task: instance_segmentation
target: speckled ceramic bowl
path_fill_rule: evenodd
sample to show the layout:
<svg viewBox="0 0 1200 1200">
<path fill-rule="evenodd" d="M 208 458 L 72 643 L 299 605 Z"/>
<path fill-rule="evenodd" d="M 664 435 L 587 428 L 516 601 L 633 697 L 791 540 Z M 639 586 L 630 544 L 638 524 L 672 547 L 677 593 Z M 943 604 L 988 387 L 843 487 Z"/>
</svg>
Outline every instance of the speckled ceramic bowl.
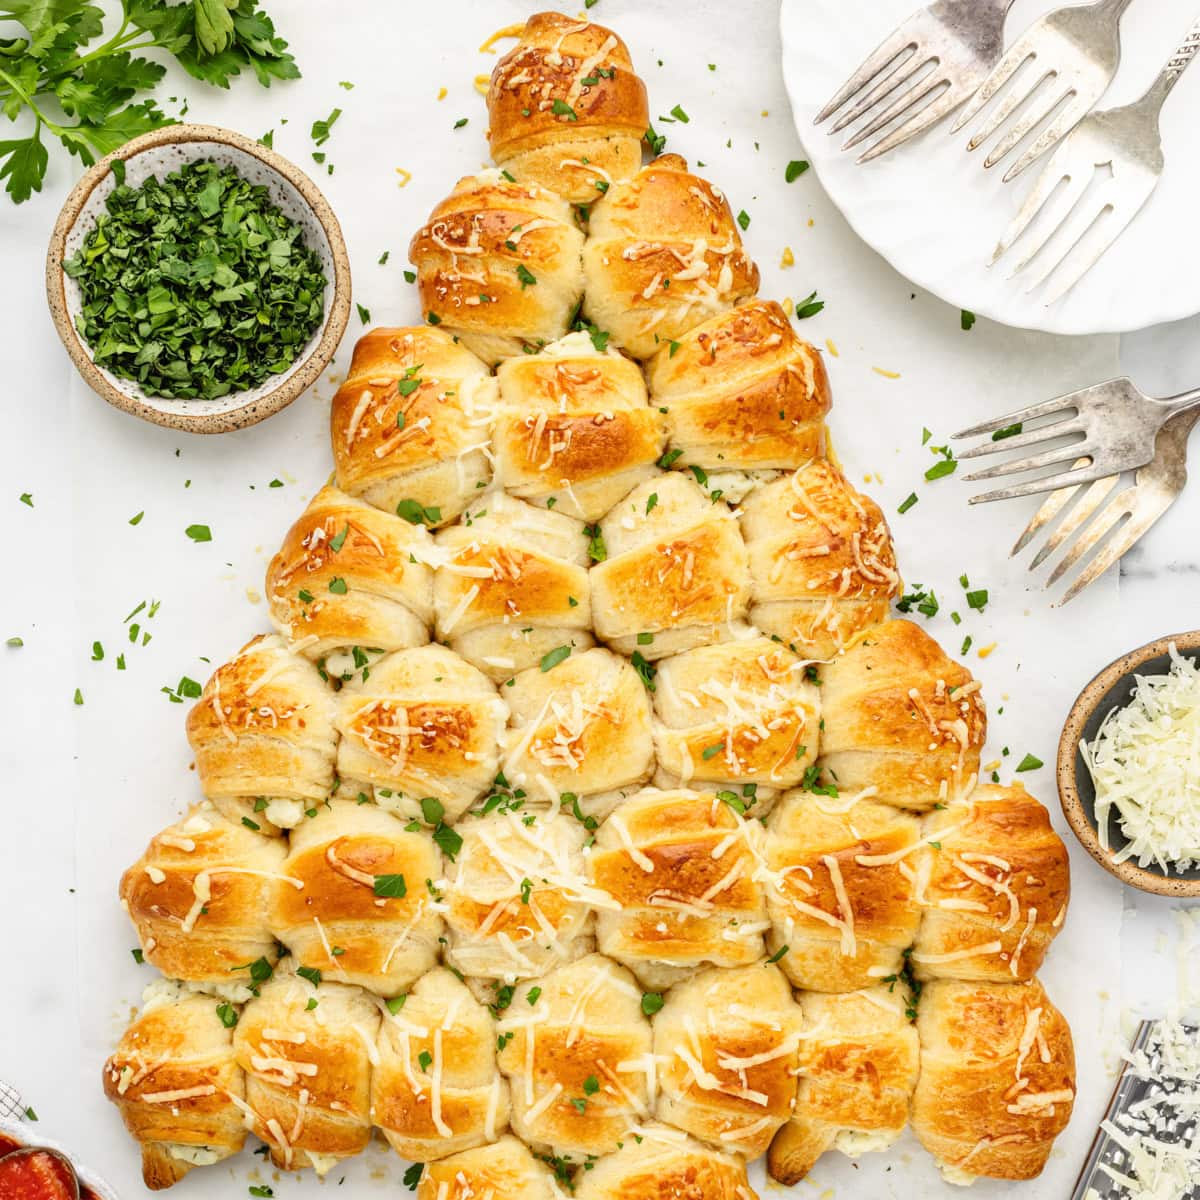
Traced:
<svg viewBox="0 0 1200 1200">
<path fill-rule="evenodd" d="M 82 1164 L 62 1145 L 50 1138 L 42 1136 L 33 1124 L 0 1118 L 0 1134 L 17 1142 L 24 1148 L 43 1148 L 55 1151 L 69 1159 L 81 1184 L 86 1185 L 99 1200 L 118 1200 L 117 1194 L 113 1188 L 91 1170 Z"/>
<path fill-rule="evenodd" d="M 1135 675 L 1165 674 L 1170 668 L 1169 645 L 1174 643 L 1180 654 L 1194 655 L 1200 651 L 1200 630 L 1164 637 L 1132 651 L 1105 667 L 1081 692 L 1069 714 L 1060 739 L 1057 760 L 1057 775 L 1060 799 L 1065 816 L 1085 849 L 1099 864 L 1123 882 L 1148 892 L 1179 898 L 1200 896 L 1200 869 L 1166 874 L 1155 867 L 1141 868 L 1135 861 L 1113 862 L 1113 858 L 1127 843 L 1115 818 L 1109 823 L 1109 851 L 1101 846 L 1095 809 L 1095 787 L 1079 747 L 1080 740 L 1093 741 L 1108 711 L 1129 703 L 1136 685 Z"/>
<path fill-rule="evenodd" d="M 195 433 L 220 433 L 252 425 L 283 409 L 314 383 L 331 360 L 347 327 L 351 300 L 350 265 L 340 226 L 327 201 L 309 177 L 280 155 L 241 134 L 214 126 L 180 123 L 136 137 L 89 169 L 72 191 L 54 227 L 47 256 L 46 283 L 49 306 L 58 334 L 84 380 L 110 404 L 151 422 Z M 92 229 L 116 181 L 108 166 L 115 157 L 126 161 L 126 182 L 135 187 L 151 175 L 162 177 L 189 161 L 206 158 L 234 168 L 245 178 L 268 187 L 275 206 L 302 228 L 307 245 L 319 255 L 327 281 L 324 320 L 291 367 L 251 390 L 237 392 L 214 400 L 165 398 L 146 394 L 135 382 L 119 378 L 95 363 L 74 322 L 81 306 L 80 288 L 62 269 L 63 260 L 75 252 Z"/>
</svg>

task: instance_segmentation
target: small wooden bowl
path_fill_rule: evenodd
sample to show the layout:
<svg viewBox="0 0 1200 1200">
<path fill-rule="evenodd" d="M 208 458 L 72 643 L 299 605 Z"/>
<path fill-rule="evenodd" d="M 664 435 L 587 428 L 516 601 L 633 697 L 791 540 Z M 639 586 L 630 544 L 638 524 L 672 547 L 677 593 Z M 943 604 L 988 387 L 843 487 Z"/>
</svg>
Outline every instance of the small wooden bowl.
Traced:
<svg viewBox="0 0 1200 1200">
<path fill-rule="evenodd" d="M 317 380 L 335 353 L 346 328 L 352 303 L 349 259 L 339 223 L 325 198 L 309 177 L 282 156 L 237 132 L 208 125 L 179 123 L 136 137 L 89 169 L 72 190 L 54 227 L 46 259 L 46 288 L 50 311 L 60 338 L 86 383 L 111 405 L 157 424 L 194 433 L 218 433 L 248 427 L 285 408 Z M 235 168 L 245 178 L 268 187 L 273 203 L 302 228 L 307 245 L 318 254 L 328 281 L 323 322 L 288 370 L 273 376 L 255 388 L 211 400 L 170 398 L 147 395 L 136 382 L 118 377 L 96 363 L 76 329 L 75 320 L 81 305 L 80 287 L 62 269 L 63 260 L 76 251 L 91 230 L 116 182 L 109 165 L 116 157 L 126 161 L 126 182 L 135 186 L 151 175 L 162 176 L 195 159 L 210 159 Z"/>
<path fill-rule="evenodd" d="M 1071 709 L 1061 735 L 1057 758 L 1057 777 L 1061 806 L 1070 826 L 1086 850 L 1097 862 L 1122 882 L 1148 892 L 1178 898 L 1200 898 L 1200 867 L 1186 872 L 1165 874 L 1156 867 L 1141 868 L 1135 861 L 1113 862 L 1113 855 L 1128 844 L 1115 818 L 1109 824 L 1110 851 L 1101 848 L 1095 811 L 1095 787 L 1079 747 L 1080 740 L 1092 742 L 1107 712 L 1130 702 L 1136 686 L 1134 674 L 1163 674 L 1170 670 L 1169 645 L 1173 643 L 1181 655 L 1200 652 L 1200 630 L 1160 638 L 1122 656 L 1099 672 L 1084 688 Z"/>
</svg>

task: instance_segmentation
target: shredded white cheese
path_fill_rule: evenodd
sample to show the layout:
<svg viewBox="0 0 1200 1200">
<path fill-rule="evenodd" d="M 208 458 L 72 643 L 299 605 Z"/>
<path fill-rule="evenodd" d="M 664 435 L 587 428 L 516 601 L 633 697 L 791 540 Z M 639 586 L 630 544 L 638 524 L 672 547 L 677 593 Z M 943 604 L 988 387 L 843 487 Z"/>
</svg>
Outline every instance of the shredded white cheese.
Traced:
<svg viewBox="0 0 1200 1200">
<path fill-rule="evenodd" d="M 1200 670 L 1195 661 L 1179 655 L 1174 644 L 1170 645 L 1171 671 L 1162 675 L 1139 676 L 1130 703 L 1108 712 L 1093 743 L 1081 742 L 1079 747 L 1095 784 L 1097 821 L 1102 847 L 1110 852 L 1110 821 L 1113 808 L 1127 844 L 1112 855 L 1116 863 L 1135 857 L 1142 868 L 1155 862 L 1162 871 L 1185 871 L 1200 864 Z"/>
</svg>

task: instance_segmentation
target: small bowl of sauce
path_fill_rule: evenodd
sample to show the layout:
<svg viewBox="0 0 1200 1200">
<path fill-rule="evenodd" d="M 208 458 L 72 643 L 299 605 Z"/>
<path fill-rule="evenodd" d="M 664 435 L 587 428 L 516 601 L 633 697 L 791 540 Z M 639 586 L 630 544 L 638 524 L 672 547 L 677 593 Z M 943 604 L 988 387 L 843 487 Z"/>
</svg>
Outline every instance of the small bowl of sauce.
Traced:
<svg viewBox="0 0 1200 1200">
<path fill-rule="evenodd" d="M 116 1193 L 90 1171 L 76 1163 L 58 1146 L 49 1140 L 38 1136 L 28 1127 L 0 1120 L 0 1196 L 5 1200 L 117 1200 Z"/>
</svg>

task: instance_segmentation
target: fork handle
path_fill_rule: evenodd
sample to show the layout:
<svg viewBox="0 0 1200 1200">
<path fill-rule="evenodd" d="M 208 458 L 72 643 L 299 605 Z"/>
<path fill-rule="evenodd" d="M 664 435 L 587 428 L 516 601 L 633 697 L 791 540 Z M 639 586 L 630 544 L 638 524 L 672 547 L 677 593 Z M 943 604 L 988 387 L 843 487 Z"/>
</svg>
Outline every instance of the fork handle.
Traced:
<svg viewBox="0 0 1200 1200">
<path fill-rule="evenodd" d="M 1200 389 L 1196 389 L 1167 399 L 1162 402 L 1168 411 L 1167 421 L 1181 414 L 1200 410 Z"/>
<path fill-rule="evenodd" d="M 1176 83 L 1193 60 L 1200 49 L 1200 17 L 1193 24 L 1182 42 L 1146 94 L 1147 99 L 1152 97 L 1160 105 L 1164 102 Z"/>
</svg>

